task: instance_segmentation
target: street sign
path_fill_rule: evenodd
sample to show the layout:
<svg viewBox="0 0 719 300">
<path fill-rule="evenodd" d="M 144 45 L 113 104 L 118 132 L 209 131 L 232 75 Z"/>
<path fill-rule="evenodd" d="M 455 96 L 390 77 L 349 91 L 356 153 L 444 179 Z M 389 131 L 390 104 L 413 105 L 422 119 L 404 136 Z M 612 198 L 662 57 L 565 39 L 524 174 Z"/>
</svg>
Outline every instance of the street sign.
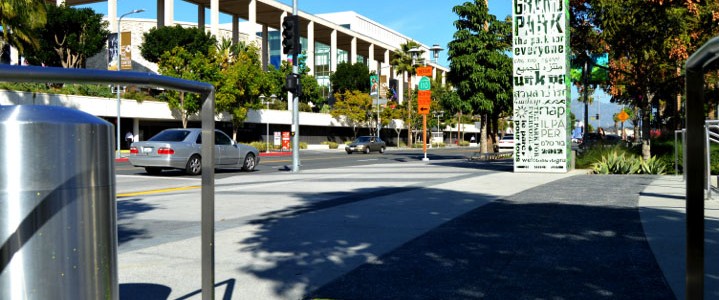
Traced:
<svg viewBox="0 0 719 300">
<path fill-rule="evenodd" d="M 426 91 L 431 89 L 431 82 L 428 77 L 421 77 L 418 84 L 418 90 L 422 91 Z"/>
<path fill-rule="evenodd" d="M 417 101 L 418 105 L 418 114 L 425 115 L 429 114 L 431 102 L 431 91 L 427 90 L 419 90 L 418 93 L 418 97 Z"/>
<path fill-rule="evenodd" d="M 618 113 L 617 118 L 622 122 L 624 122 L 629 119 L 629 115 L 624 111 L 623 110 Z"/>
<path fill-rule="evenodd" d="M 418 76 L 422 76 L 431 77 L 432 75 L 432 67 L 430 66 L 426 66 L 422 67 L 417 67 L 416 70 L 416 75 Z"/>
</svg>

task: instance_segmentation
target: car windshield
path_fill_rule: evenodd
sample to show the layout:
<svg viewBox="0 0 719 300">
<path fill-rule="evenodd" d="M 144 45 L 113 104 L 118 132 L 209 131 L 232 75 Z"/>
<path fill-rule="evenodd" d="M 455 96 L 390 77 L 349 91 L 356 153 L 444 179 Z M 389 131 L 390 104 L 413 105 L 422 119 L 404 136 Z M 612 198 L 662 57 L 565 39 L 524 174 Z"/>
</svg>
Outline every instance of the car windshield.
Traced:
<svg viewBox="0 0 719 300">
<path fill-rule="evenodd" d="M 353 142 L 358 143 L 368 142 L 370 141 L 370 137 L 364 136 L 363 137 L 359 137 Z"/>
<path fill-rule="evenodd" d="M 149 141 L 168 142 L 179 142 L 184 140 L 191 132 L 187 130 L 165 130 L 156 135 L 149 139 Z"/>
</svg>

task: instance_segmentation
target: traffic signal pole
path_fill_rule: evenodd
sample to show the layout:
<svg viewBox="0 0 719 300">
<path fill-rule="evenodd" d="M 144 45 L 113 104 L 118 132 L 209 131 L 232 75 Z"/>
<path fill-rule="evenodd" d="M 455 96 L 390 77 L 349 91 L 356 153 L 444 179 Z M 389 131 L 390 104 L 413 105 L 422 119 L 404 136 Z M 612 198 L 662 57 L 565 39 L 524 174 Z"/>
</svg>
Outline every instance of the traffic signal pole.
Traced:
<svg viewBox="0 0 719 300">
<path fill-rule="evenodd" d="M 299 76 L 297 75 L 297 88 L 292 94 L 293 102 L 292 106 L 293 110 L 292 119 L 293 120 L 292 127 L 292 159 L 293 163 L 292 168 L 292 173 L 297 173 L 300 171 L 299 150 L 299 95 L 301 91 L 301 86 Z M 292 52 L 292 73 L 295 74 L 299 74 L 298 61 L 298 53 L 300 52 L 299 45 L 300 34 L 299 25 L 298 10 L 298 0 L 293 0 L 293 14 L 296 18 L 295 29 L 295 34 L 293 37 L 293 42 L 294 48 Z"/>
<path fill-rule="evenodd" d="M 288 101 L 291 101 L 292 119 L 291 133 L 292 139 L 292 173 L 298 173 L 300 164 L 299 159 L 299 96 L 301 93 L 301 88 L 298 64 L 299 53 L 301 52 L 300 35 L 300 24 L 298 15 L 297 0 L 293 0 L 293 14 L 284 18 L 282 25 L 282 43 L 283 53 L 292 56 L 292 73 L 286 77 L 285 88 L 288 92 Z"/>
</svg>

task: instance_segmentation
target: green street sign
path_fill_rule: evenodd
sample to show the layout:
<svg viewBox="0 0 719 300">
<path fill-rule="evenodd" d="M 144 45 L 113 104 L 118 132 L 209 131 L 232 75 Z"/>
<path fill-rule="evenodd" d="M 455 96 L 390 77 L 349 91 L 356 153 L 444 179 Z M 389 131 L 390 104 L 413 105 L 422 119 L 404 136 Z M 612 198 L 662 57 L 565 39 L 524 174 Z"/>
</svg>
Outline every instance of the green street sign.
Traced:
<svg viewBox="0 0 719 300">
<path fill-rule="evenodd" d="M 431 88 L 431 83 L 429 78 L 424 76 L 419 79 L 418 89 L 421 90 L 430 90 Z"/>
</svg>

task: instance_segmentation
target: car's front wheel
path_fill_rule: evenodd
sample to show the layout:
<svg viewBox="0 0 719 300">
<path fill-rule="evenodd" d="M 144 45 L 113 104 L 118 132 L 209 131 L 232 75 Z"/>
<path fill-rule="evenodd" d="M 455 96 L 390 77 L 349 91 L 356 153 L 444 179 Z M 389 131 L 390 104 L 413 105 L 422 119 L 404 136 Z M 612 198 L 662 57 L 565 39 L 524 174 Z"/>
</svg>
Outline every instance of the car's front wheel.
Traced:
<svg viewBox="0 0 719 300">
<path fill-rule="evenodd" d="M 380 153 L 384 153 L 385 151 L 385 147 L 381 147 L 379 150 Z"/>
<path fill-rule="evenodd" d="M 364 152 L 365 154 L 369 154 L 370 153 L 370 149 L 368 145 L 366 148 L 365 146 Z"/>
<path fill-rule="evenodd" d="M 352 154 L 353 152 L 351 150 L 347 149 L 346 150 L 347 154 Z"/>
<path fill-rule="evenodd" d="M 255 155 L 252 153 L 248 153 L 245 158 L 244 161 L 244 163 L 242 169 L 245 171 L 253 171 L 255 168 L 256 164 Z"/>
<path fill-rule="evenodd" d="M 192 156 L 191 156 L 186 165 L 186 169 L 185 170 L 187 174 L 192 175 L 199 175 L 201 172 L 202 168 L 202 164 L 201 159 L 199 155 L 194 155 Z"/>
</svg>

